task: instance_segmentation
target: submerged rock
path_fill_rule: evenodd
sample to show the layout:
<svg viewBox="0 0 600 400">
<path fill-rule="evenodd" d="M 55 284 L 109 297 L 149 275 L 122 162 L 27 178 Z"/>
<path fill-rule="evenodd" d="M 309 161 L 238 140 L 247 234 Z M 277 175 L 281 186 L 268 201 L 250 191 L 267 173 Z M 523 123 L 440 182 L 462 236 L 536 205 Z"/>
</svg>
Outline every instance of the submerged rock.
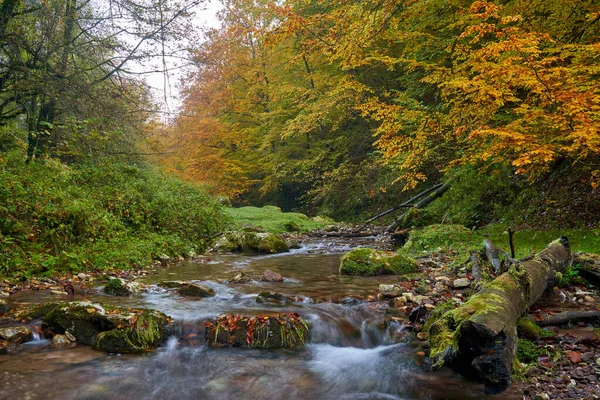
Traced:
<svg viewBox="0 0 600 400">
<path fill-rule="evenodd" d="M 147 351 L 158 347 L 164 343 L 168 337 L 170 329 L 168 327 L 170 320 L 165 314 L 154 310 L 146 310 L 132 318 L 128 326 L 99 333 L 94 344 L 94 348 L 112 353 L 137 353 Z"/>
<path fill-rule="evenodd" d="M 264 271 L 264 272 L 262 280 L 266 282 L 283 282 L 284 280 L 283 276 L 280 274 L 270 270 L 268 269 Z"/>
<path fill-rule="evenodd" d="M 67 335 L 57 334 L 52 338 L 50 345 L 50 346 L 54 348 L 59 348 L 70 347 L 74 345 L 75 343 L 68 338 Z"/>
<path fill-rule="evenodd" d="M 256 232 L 243 232 L 234 231 L 224 233 L 217 241 L 212 250 L 220 252 L 243 252 L 274 253 L 288 252 L 289 248 L 286 242 L 280 237 L 272 233 Z"/>
<path fill-rule="evenodd" d="M 16 343 L 20 343 L 29 341 L 33 338 L 32 332 L 30 329 L 24 326 L 15 326 L 13 327 L 0 328 L 0 338 L 8 342 Z"/>
<path fill-rule="evenodd" d="M 350 275 L 372 276 L 377 275 L 386 275 L 403 274 L 415 272 L 417 268 L 416 262 L 412 259 L 399 254 L 367 248 L 358 248 L 352 250 L 344 255 L 341 260 L 340 269 L 340 273 Z"/>
<path fill-rule="evenodd" d="M 205 323 L 206 345 L 214 347 L 228 347 L 228 346 L 266 349 L 279 348 L 298 348 L 303 346 L 310 336 L 310 328 L 306 321 L 296 313 L 283 313 L 270 316 L 257 316 L 253 317 L 231 314 L 219 316 L 215 319 L 210 319 Z"/>
<path fill-rule="evenodd" d="M 251 279 L 246 275 L 242 272 L 236 274 L 232 279 L 227 282 L 231 283 L 247 283 L 251 281 Z"/>
</svg>

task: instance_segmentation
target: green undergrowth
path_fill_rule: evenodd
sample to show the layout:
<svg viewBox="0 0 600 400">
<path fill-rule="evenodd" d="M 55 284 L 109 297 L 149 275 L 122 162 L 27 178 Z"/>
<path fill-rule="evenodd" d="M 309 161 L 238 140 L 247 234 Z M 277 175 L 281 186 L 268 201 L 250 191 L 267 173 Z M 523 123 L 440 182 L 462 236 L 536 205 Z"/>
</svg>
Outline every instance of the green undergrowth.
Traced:
<svg viewBox="0 0 600 400">
<path fill-rule="evenodd" d="M 101 162 L 82 165 L 68 165 L 52 159 L 25 163 L 22 151 L 18 150 L 8 153 L 0 153 L 0 276 L 15 279 L 27 278 L 32 275 L 49 275 L 59 271 L 76 272 L 86 270 L 136 267 L 149 264 L 162 255 L 174 256 L 203 251 L 211 244 L 211 237 L 222 229 L 227 218 L 220 205 L 201 188 L 165 175 L 145 164 L 131 165 L 120 163 Z"/>
<path fill-rule="evenodd" d="M 330 224 L 334 221 L 327 218 L 321 217 L 310 218 L 305 215 L 300 213 L 282 212 L 280 208 L 273 206 L 265 206 L 261 208 L 255 207 L 247 206 L 238 208 L 226 208 L 225 210 L 231 221 L 229 228 L 232 230 L 254 229 L 252 230 L 275 233 L 292 232 L 306 232 L 315 229 L 321 228 L 328 224 Z"/>
<path fill-rule="evenodd" d="M 487 226 L 481 229 L 472 230 L 460 225 L 448 225 L 438 224 L 412 229 L 409 239 L 400 252 L 414 257 L 437 252 L 444 252 L 452 255 L 457 263 L 466 262 L 472 250 L 480 250 L 484 239 L 489 239 L 506 252 L 510 254 L 509 237 L 507 231 L 508 227 L 499 224 Z M 597 253 L 600 248 L 600 229 L 566 229 L 562 230 L 534 231 L 519 231 L 515 233 L 513 239 L 515 247 L 516 258 L 521 258 L 539 252 L 560 236 L 567 236 L 570 240 L 572 252 L 584 252 Z"/>
</svg>

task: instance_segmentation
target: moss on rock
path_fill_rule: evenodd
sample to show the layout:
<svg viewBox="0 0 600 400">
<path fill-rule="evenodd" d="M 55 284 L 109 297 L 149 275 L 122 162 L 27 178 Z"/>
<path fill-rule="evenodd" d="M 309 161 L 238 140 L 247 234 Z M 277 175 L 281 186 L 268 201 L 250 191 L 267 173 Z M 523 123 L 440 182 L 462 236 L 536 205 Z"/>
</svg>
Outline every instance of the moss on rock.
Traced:
<svg viewBox="0 0 600 400">
<path fill-rule="evenodd" d="M 111 278 L 105 286 L 103 290 L 105 293 L 118 296 L 126 296 L 131 294 L 127 287 L 123 283 L 120 279 L 116 278 Z"/>
<path fill-rule="evenodd" d="M 350 275 L 372 276 L 377 275 L 390 275 L 411 273 L 417 270 L 417 263 L 412 259 L 400 254 L 393 253 L 366 248 L 357 248 L 347 253 L 342 257 L 340 267 L 340 273 Z"/>
<path fill-rule="evenodd" d="M 110 320 L 105 314 L 104 308 L 94 303 L 80 302 L 64 303 L 59 305 L 43 317 L 42 329 L 50 329 L 52 332 L 62 334 L 68 331 L 75 337 L 78 343 L 89 345 L 94 344 L 94 338 L 101 332 L 113 329 L 118 325 L 115 322 Z"/>
<path fill-rule="evenodd" d="M 185 283 L 178 287 L 177 290 L 178 293 L 184 296 L 197 297 L 210 297 L 215 296 L 215 291 L 211 288 L 201 285 L 197 284 Z"/>
<path fill-rule="evenodd" d="M 244 232 L 234 231 L 232 232 L 226 232 L 222 237 L 218 239 L 213 249 L 219 252 L 243 252 L 274 253 L 289 252 L 289 247 L 283 239 L 276 235 L 271 233 L 257 232 Z"/>
<path fill-rule="evenodd" d="M 168 336 L 168 331 L 166 328 L 169 323 L 168 317 L 163 313 L 153 310 L 147 310 L 133 317 L 129 326 L 99 333 L 94 344 L 94 348 L 112 353 L 135 353 L 144 352 L 158 347 L 165 342 Z"/>
</svg>

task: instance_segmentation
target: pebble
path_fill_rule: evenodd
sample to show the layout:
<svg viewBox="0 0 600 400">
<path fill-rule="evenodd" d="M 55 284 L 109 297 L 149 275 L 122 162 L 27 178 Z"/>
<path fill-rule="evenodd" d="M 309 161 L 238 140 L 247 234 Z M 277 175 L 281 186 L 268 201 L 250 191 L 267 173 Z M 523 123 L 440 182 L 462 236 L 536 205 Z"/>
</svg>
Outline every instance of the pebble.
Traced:
<svg viewBox="0 0 600 400">
<path fill-rule="evenodd" d="M 595 301 L 595 299 L 593 297 L 586 295 L 583 299 L 585 303 L 594 303 Z"/>
<path fill-rule="evenodd" d="M 453 281 L 453 287 L 457 289 L 460 289 L 469 287 L 471 283 L 469 279 L 467 278 L 461 278 Z"/>
</svg>

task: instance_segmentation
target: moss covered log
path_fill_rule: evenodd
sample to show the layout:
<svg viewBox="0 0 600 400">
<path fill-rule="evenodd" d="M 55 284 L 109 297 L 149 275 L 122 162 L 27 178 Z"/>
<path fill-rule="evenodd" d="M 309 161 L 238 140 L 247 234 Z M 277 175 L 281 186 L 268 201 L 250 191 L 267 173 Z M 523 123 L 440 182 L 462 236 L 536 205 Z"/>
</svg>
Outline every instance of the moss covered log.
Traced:
<svg viewBox="0 0 600 400">
<path fill-rule="evenodd" d="M 205 323 L 206 331 L 206 345 L 214 347 L 224 347 L 229 346 L 267 349 L 278 348 L 298 348 L 303 346 L 310 336 L 310 328 L 306 321 L 296 313 L 282 313 L 274 315 L 249 317 L 231 314 L 219 316 L 215 319 L 210 319 Z"/>
<path fill-rule="evenodd" d="M 352 250 L 344 255 L 341 260 L 340 269 L 341 274 L 366 276 L 403 274 L 415 272 L 417 268 L 416 262 L 412 259 L 400 254 L 366 248 L 358 248 Z"/>
<path fill-rule="evenodd" d="M 564 269 L 570 263 L 570 251 L 568 238 L 560 237 L 532 259 L 512 266 L 509 270 L 488 284 L 478 293 L 474 295 L 463 305 L 445 313 L 435 321 L 429 323 L 429 334 L 430 356 L 436 368 L 446 364 L 468 378 L 483 383 L 489 395 L 504 391 L 510 384 L 510 375 L 517 345 L 517 321 L 525 311 L 541 297 L 549 283 L 554 280 L 556 273 Z"/>
</svg>

